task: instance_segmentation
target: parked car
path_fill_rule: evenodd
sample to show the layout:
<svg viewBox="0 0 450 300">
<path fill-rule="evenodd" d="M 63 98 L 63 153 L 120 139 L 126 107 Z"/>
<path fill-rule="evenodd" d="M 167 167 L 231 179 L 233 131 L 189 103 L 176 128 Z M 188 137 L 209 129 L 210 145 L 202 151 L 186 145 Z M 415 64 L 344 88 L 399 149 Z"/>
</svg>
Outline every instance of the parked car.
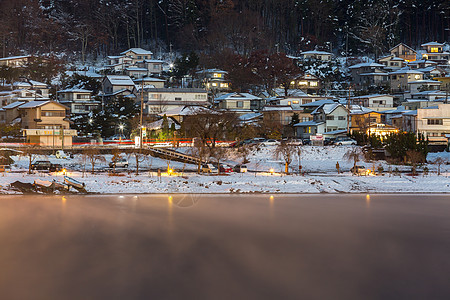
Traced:
<svg viewBox="0 0 450 300">
<path fill-rule="evenodd" d="M 205 173 L 215 173 L 213 172 L 217 173 L 217 168 L 212 164 L 203 164 L 202 167 L 202 172 Z"/>
<path fill-rule="evenodd" d="M 303 141 L 301 139 L 291 138 L 292 139 L 288 139 L 286 140 L 287 144 L 293 145 L 295 146 L 299 146 L 303 145 Z"/>
<path fill-rule="evenodd" d="M 233 171 L 237 173 L 246 173 L 247 171 L 247 167 L 246 165 L 242 165 L 238 164 L 239 165 L 236 165 L 233 167 Z"/>
<path fill-rule="evenodd" d="M 326 137 L 325 139 L 324 137 L 324 144 L 325 146 L 329 145 L 333 145 L 335 140 L 335 138 L 330 138 Z"/>
<path fill-rule="evenodd" d="M 353 139 L 352 139 L 349 137 L 337 137 L 334 142 L 334 145 L 355 145 L 358 143 Z"/>
<path fill-rule="evenodd" d="M 58 172 L 62 170 L 63 169 L 61 165 L 59 164 L 53 164 L 49 161 L 37 161 L 33 163 L 32 162 L 31 169 L 34 170 L 46 170 L 52 172 Z"/>
<path fill-rule="evenodd" d="M 219 172 L 222 173 L 229 173 L 233 172 L 233 169 L 229 166 L 225 164 L 221 164 L 219 167 Z"/>
<path fill-rule="evenodd" d="M 119 158 L 119 159 L 110 162 L 109 165 L 110 168 L 128 168 L 128 162 L 127 160 L 123 158 Z"/>
<path fill-rule="evenodd" d="M 306 139 L 302 139 L 302 144 L 305 145 L 311 145 L 311 140 L 308 138 L 304 138 Z"/>
<path fill-rule="evenodd" d="M 280 142 L 274 139 L 269 139 L 261 143 L 261 145 L 268 146 L 273 146 L 280 145 Z"/>
<path fill-rule="evenodd" d="M 367 169 L 366 170 L 364 166 L 360 166 L 358 165 L 353 167 L 349 170 L 354 174 L 361 175 L 368 175 L 370 172 L 371 171 Z"/>
</svg>

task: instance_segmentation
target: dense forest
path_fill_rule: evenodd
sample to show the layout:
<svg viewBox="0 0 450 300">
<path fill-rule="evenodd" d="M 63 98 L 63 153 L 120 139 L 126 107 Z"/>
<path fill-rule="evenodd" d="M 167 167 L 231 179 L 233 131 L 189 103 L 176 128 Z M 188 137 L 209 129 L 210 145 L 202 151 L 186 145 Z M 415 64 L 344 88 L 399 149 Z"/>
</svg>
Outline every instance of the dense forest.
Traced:
<svg viewBox="0 0 450 300">
<path fill-rule="evenodd" d="M 400 41 L 415 47 L 430 40 L 444 42 L 450 40 L 450 1 L 446 0 L 246 0 L 0 0 L 0 57 L 25 53 L 64 53 L 68 55 L 75 55 L 83 60 L 89 55 L 98 56 L 113 54 L 130 47 L 145 47 L 157 52 L 167 52 L 172 49 L 180 52 L 199 51 L 211 54 L 227 50 L 244 56 L 256 50 L 282 51 L 292 55 L 302 50 L 321 49 L 341 53 L 382 53 Z"/>
</svg>

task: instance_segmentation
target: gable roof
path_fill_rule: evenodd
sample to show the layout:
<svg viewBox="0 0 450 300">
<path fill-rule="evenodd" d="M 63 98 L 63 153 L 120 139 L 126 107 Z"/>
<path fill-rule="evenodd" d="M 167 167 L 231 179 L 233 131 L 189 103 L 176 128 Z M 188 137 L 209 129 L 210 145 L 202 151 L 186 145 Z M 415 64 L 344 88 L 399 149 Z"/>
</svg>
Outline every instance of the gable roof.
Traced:
<svg viewBox="0 0 450 300">
<path fill-rule="evenodd" d="M 403 46 L 411 50 L 415 53 L 417 53 L 416 50 L 409 46 L 403 43 L 400 43 L 390 49 L 389 52 L 390 52 L 394 49 L 402 45 Z"/>
<path fill-rule="evenodd" d="M 139 55 L 150 55 L 154 54 L 150 51 L 140 48 L 131 48 L 125 51 L 120 53 L 122 55 L 123 55 L 129 52 L 132 52 Z"/>
<path fill-rule="evenodd" d="M 422 44 L 421 47 L 434 46 L 443 46 L 444 44 L 436 42 L 427 42 L 429 43 Z"/>
<path fill-rule="evenodd" d="M 361 64 L 357 64 L 349 67 L 349 69 L 355 69 L 365 67 L 387 67 L 383 64 L 373 63 L 359 63 Z"/>
<path fill-rule="evenodd" d="M 117 75 L 107 75 L 105 78 L 110 81 L 111 84 L 114 85 L 130 86 L 134 86 L 135 85 L 133 81 L 129 76 Z"/>
<path fill-rule="evenodd" d="M 342 104 L 338 103 L 326 103 L 316 108 L 311 114 L 316 114 L 321 113 L 318 111 L 322 110 L 324 114 L 328 115 L 329 114 L 330 114 L 339 107 L 341 107 L 345 108 Z"/>
<path fill-rule="evenodd" d="M 53 101 L 48 100 L 46 101 L 32 101 L 25 103 L 19 107 L 19 109 L 30 108 L 34 108 L 39 107 L 52 102 Z M 59 103 L 57 104 L 61 105 L 63 104 L 59 104 Z M 54 102 L 56 103 L 58 102 Z"/>
<path fill-rule="evenodd" d="M 17 108 L 17 107 L 22 105 L 23 104 L 27 102 L 18 101 L 16 102 L 14 102 L 7 105 L 2 108 L 5 109 L 12 109 Z"/>
<path fill-rule="evenodd" d="M 228 93 L 216 98 L 215 97 L 215 101 L 232 100 L 262 100 L 262 98 L 258 97 L 248 93 Z"/>
</svg>

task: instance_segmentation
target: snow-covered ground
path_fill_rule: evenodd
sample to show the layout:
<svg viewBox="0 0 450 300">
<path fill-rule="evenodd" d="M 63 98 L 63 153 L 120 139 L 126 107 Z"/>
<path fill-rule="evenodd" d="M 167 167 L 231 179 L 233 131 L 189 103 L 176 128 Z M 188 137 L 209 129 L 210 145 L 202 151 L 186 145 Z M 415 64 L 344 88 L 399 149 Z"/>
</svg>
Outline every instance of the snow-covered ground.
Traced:
<svg viewBox="0 0 450 300">
<path fill-rule="evenodd" d="M 200 175 L 195 173 L 196 166 L 150 157 L 139 165 L 143 170 L 138 176 L 134 174 L 135 162 L 133 157 L 129 157 L 129 171 L 119 169 L 119 175 L 112 176 L 108 175 L 107 163 L 111 160 L 111 155 L 105 155 L 105 161 L 96 163 L 97 174 L 83 173 L 83 163 L 80 155 L 72 159 L 57 159 L 53 156 L 39 157 L 35 160 L 47 159 L 53 162 L 62 164 L 67 170 L 67 175 L 85 183 L 88 191 L 94 193 L 255 193 L 392 193 L 396 192 L 413 193 L 450 193 L 449 165 L 441 165 L 441 175 L 437 176 L 437 165 L 431 164 L 426 165 L 430 171 L 428 175 L 411 176 L 406 173 L 401 173 L 396 176 L 389 174 L 386 170 L 398 168 L 400 172 L 410 172 L 411 166 L 389 166 L 384 160 L 374 163 L 361 161 L 357 164 L 372 169 L 382 165 L 385 172 L 382 176 L 353 176 L 350 172 L 353 162 L 347 161 L 344 156 L 351 146 L 329 147 L 323 147 L 303 146 L 300 161 L 304 175 L 284 175 L 280 173 L 284 168 L 284 163 L 280 160 L 273 157 L 274 147 L 263 147 L 255 151 L 248 157 L 250 162 L 246 164 L 251 172 L 242 174 L 233 173 L 228 175 Z M 33 183 L 35 179 L 46 180 L 63 180 L 63 175 L 55 173 L 43 173 L 27 174 L 28 162 L 26 157 L 13 157 L 15 161 L 11 172 L 0 174 L 0 193 L 11 193 L 7 189 L 8 185 L 16 180 Z M 429 153 L 428 160 L 431 161 L 440 156 L 450 161 L 450 153 Z M 235 153 L 231 153 L 228 161 L 231 166 L 243 160 Z M 298 170 L 299 161 L 296 157 L 291 166 L 291 170 Z M 168 165 L 175 170 L 175 175 L 169 176 L 166 172 Z M 337 175 L 336 166 L 337 161 L 343 173 Z M 156 169 L 162 170 L 162 176 L 158 178 Z M 273 175 L 269 173 L 270 168 L 276 171 Z M 86 164 L 86 170 L 90 170 L 90 165 Z"/>
</svg>

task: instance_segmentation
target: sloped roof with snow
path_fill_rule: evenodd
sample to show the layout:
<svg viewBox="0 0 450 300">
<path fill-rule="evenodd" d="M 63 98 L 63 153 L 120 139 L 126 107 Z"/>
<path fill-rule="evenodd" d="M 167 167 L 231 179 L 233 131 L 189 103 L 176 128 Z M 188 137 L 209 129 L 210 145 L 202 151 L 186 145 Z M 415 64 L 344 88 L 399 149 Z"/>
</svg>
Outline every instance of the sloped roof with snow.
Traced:
<svg viewBox="0 0 450 300">
<path fill-rule="evenodd" d="M 77 88 L 69 88 L 71 89 L 66 89 L 58 91 L 56 92 L 59 93 L 91 93 L 94 91 L 88 90 Z"/>
<path fill-rule="evenodd" d="M 313 50 L 315 51 L 307 51 L 301 52 L 302 55 L 306 54 L 317 55 L 332 55 L 332 53 L 323 51 L 319 51 Z"/>
<path fill-rule="evenodd" d="M 405 69 L 399 69 L 399 70 L 389 73 L 389 75 L 398 74 L 423 74 L 423 72 L 417 70 Z"/>
<path fill-rule="evenodd" d="M 361 64 L 357 64 L 349 67 L 349 69 L 355 69 L 365 67 L 385 67 L 385 65 L 376 63 L 359 63 Z"/>
<path fill-rule="evenodd" d="M 131 48 L 125 51 L 120 53 L 122 55 L 123 55 L 129 52 L 132 52 L 138 55 L 150 55 L 154 54 L 150 51 L 140 48 Z"/>
<path fill-rule="evenodd" d="M 421 45 L 422 47 L 433 46 L 443 46 L 444 44 L 436 42 L 429 42 Z"/>
<path fill-rule="evenodd" d="M 258 97 L 248 93 L 227 93 L 229 94 L 225 94 L 216 98 L 215 97 L 215 101 L 232 100 L 262 100 L 262 98 Z"/>
<path fill-rule="evenodd" d="M 7 105 L 2 108 L 5 109 L 13 109 L 18 107 L 27 102 L 18 101 L 16 102 L 14 102 Z"/>
<path fill-rule="evenodd" d="M 328 99 L 322 99 L 320 100 L 315 101 L 308 103 L 306 103 L 299 106 L 304 107 L 316 107 L 320 106 L 324 104 L 332 103 L 336 103 L 332 100 Z"/>
<path fill-rule="evenodd" d="M 304 121 L 306 122 L 301 122 L 294 125 L 294 127 L 302 127 L 311 126 L 315 126 L 326 123 L 324 122 L 308 121 Z"/>
<path fill-rule="evenodd" d="M 393 97 L 393 96 L 386 94 L 372 94 L 368 95 L 365 95 L 361 96 L 351 97 L 351 99 L 356 99 L 354 100 L 361 99 L 376 98 L 380 97 L 384 97 L 388 96 L 389 97 Z"/>
<path fill-rule="evenodd" d="M 53 102 L 51 101 L 30 101 L 20 106 L 20 109 L 27 108 L 34 108 L 39 107 L 46 104 Z M 57 103 L 56 101 L 55 103 Z"/>
<path fill-rule="evenodd" d="M 263 111 L 291 111 L 293 110 L 291 106 L 265 106 L 263 109 Z"/>
<path fill-rule="evenodd" d="M 135 85 L 131 78 L 129 76 L 117 75 L 107 75 L 106 77 L 110 82 L 113 85 L 132 86 L 134 86 Z"/>
</svg>

